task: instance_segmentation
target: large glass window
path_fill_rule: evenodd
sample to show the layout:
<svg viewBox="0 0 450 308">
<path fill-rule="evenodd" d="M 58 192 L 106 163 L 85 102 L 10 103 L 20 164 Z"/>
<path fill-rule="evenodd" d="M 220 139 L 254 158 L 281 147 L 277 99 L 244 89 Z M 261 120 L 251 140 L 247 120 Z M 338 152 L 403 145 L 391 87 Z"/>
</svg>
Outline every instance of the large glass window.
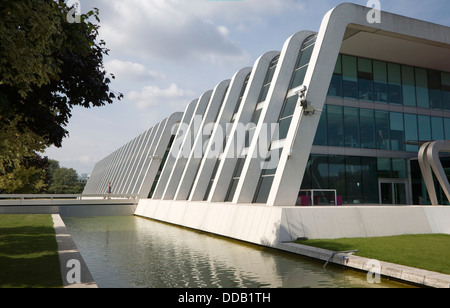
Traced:
<svg viewBox="0 0 450 308">
<path fill-rule="evenodd" d="M 328 141 L 327 126 L 327 105 L 324 105 L 321 117 L 318 126 L 317 131 L 315 136 L 314 145 L 323 146 L 327 146 L 328 144 L 327 139 Z"/>
<path fill-rule="evenodd" d="M 330 85 L 328 94 L 329 96 L 342 97 L 342 57 L 343 56 L 339 55 L 337 60 L 332 78 Z"/>
<path fill-rule="evenodd" d="M 406 151 L 416 152 L 420 149 L 419 148 L 415 143 L 417 143 L 419 139 L 418 134 L 418 128 L 417 115 L 413 114 L 404 114 L 405 131 Z"/>
<path fill-rule="evenodd" d="M 329 188 L 337 190 L 337 195 L 345 197 L 347 192 L 346 173 L 345 156 L 329 156 Z"/>
<path fill-rule="evenodd" d="M 278 164 L 272 161 L 280 157 L 282 149 L 279 149 L 271 150 L 265 162 L 266 166 L 262 171 L 257 191 L 254 198 L 254 203 L 266 203 L 270 192 Z M 273 168 L 271 168 L 275 163 L 277 166 Z M 267 165 L 271 165 L 270 167 Z"/>
<path fill-rule="evenodd" d="M 365 204 L 375 204 L 379 202 L 378 189 L 377 163 L 377 159 L 372 157 L 362 157 L 361 160 L 362 184 L 363 199 Z"/>
<path fill-rule="evenodd" d="M 445 139 L 444 132 L 444 126 L 443 119 L 439 117 L 431 117 L 431 122 L 432 136 L 432 140 L 443 140 Z"/>
<path fill-rule="evenodd" d="M 391 112 L 390 115 L 390 133 L 391 145 L 391 149 L 397 151 L 404 151 L 405 149 L 404 142 L 405 138 L 403 120 L 403 114 L 401 113 Z"/>
<path fill-rule="evenodd" d="M 357 74 L 357 58 L 352 56 L 344 55 L 342 56 L 343 74 L 343 94 L 345 98 L 351 98 L 358 99 L 358 95 Z"/>
<path fill-rule="evenodd" d="M 341 147 L 344 146 L 344 129 L 342 109 L 344 109 L 340 106 L 336 106 L 330 105 L 327 108 L 328 130 L 328 145 L 331 146 Z"/>
<path fill-rule="evenodd" d="M 346 184 L 347 190 L 346 199 L 346 203 L 351 204 L 359 204 L 363 203 L 362 179 L 362 175 L 361 158 L 359 157 L 346 157 Z"/>
<path fill-rule="evenodd" d="M 373 87 L 372 89 L 373 82 L 373 78 L 372 61 L 369 59 L 358 58 L 358 81 L 359 95 L 359 99 L 362 100 L 373 101 Z"/>
<path fill-rule="evenodd" d="M 375 114 L 376 134 L 377 148 L 378 149 L 390 150 L 390 126 L 389 128 L 390 121 L 389 116 L 389 112 L 385 111 L 381 111 L 377 110 Z"/>
<path fill-rule="evenodd" d="M 432 139 L 431 126 L 430 121 L 430 117 L 428 116 L 419 115 L 418 118 L 419 141 L 429 141 Z"/>
<path fill-rule="evenodd" d="M 345 143 L 345 147 L 358 148 L 360 147 L 360 132 L 359 117 L 359 113 L 357 108 L 348 107 L 344 107 L 344 121 Z"/>
<path fill-rule="evenodd" d="M 428 108 L 430 107 L 429 103 L 428 88 L 428 82 L 427 73 L 426 69 L 416 68 L 415 67 L 416 87 L 417 107 Z"/>
<path fill-rule="evenodd" d="M 446 118 L 445 117 L 444 122 L 445 138 L 446 140 L 450 140 L 450 118 Z"/>
<path fill-rule="evenodd" d="M 435 109 L 442 109 L 441 92 L 441 76 L 440 72 L 433 70 L 428 70 L 428 86 L 429 92 L 430 106 Z"/>
<path fill-rule="evenodd" d="M 416 106 L 416 98 L 415 83 L 415 79 L 414 68 L 410 66 L 404 66 L 403 64 L 402 69 L 402 77 L 403 99 L 403 104 L 406 106 Z"/>
<path fill-rule="evenodd" d="M 361 148 L 369 148 L 373 149 L 376 148 L 375 129 L 375 123 L 374 110 L 364 109 L 360 109 L 360 132 L 361 144 Z"/>
<path fill-rule="evenodd" d="M 374 101 L 378 102 L 387 103 L 388 101 L 387 73 L 386 64 L 387 63 L 380 61 L 373 61 L 373 71 L 374 77 L 373 75 L 374 81 L 373 85 L 374 93 Z"/>
<path fill-rule="evenodd" d="M 443 109 L 446 110 L 450 110 L 450 73 L 443 72 L 441 73 L 442 93 L 442 97 Z"/>
<path fill-rule="evenodd" d="M 388 80 L 389 84 L 388 88 L 389 94 L 389 103 L 392 104 L 402 104 L 402 98 L 401 75 L 401 70 L 400 65 L 392 63 L 388 63 Z"/>
</svg>

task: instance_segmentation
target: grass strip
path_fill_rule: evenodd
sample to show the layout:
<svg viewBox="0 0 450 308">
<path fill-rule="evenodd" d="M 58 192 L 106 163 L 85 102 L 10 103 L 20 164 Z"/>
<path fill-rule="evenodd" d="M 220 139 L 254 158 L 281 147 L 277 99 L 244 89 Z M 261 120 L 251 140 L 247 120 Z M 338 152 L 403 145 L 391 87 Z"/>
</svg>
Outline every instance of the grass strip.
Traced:
<svg viewBox="0 0 450 308">
<path fill-rule="evenodd" d="M 60 268 L 57 243 L 51 215 L 0 215 L 0 288 L 47 288 L 62 287 L 63 285 Z"/>
<path fill-rule="evenodd" d="M 364 238 L 346 238 L 327 240 L 315 240 L 297 241 L 297 243 L 334 251 L 359 250 L 355 255 L 367 258 L 428 270 L 450 275 L 450 235 L 444 234 L 425 234 L 423 235 L 405 235 L 384 237 Z"/>
</svg>

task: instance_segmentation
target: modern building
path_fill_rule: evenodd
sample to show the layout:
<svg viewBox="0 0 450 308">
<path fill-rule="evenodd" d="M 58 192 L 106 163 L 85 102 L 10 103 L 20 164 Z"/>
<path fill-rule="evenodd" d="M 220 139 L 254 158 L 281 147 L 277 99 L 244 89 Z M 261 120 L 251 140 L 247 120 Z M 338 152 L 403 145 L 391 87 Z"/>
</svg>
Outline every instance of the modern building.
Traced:
<svg viewBox="0 0 450 308">
<path fill-rule="evenodd" d="M 400 207 L 395 205 L 429 205 L 427 190 L 431 185 L 424 183 L 420 167 L 422 162 L 435 166 L 432 160 L 419 158 L 419 147 L 432 141 L 450 139 L 450 28 L 353 4 L 342 4 L 326 13 L 318 32 L 301 31 L 289 37 L 280 51 L 270 51 L 260 56 L 252 67 L 244 68 L 188 104 L 185 111 L 171 116 L 97 163 L 83 194 L 104 194 L 111 181 L 113 195 L 136 195 L 141 199 L 134 214 L 273 247 L 298 237 L 321 238 L 380 236 L 409 233 L 449 233 L 450 207 Z M 449 204 L 441 188 L 433 196 L 434 204 Z M 450 167 L 450 159 L 442 157 L 443 169 Z M 430 146 L 434 151 L 420 151 L 428 154 L 444 148 Z M 380 20 L 374 20 L 371 14 L 379 14 Z M 432 173 L 426 172 L 426 179 L 432 179 Z M 304 205 L 321 205 L 325 207 L 313 207 Z"/>
<path fill-rule="evenodd" d="M 85 189 L 86 194 L 105 193 L 108 181 L 116 194 L 138 194 L 141 198 L 240 203 L 263 203 L 271 205 L 331 204 L 428 204 L 428 199 L 417 159 L 419 147 L 426 141 L 450 139 L 450 28 L 380 11 L 380 23 L 369 23 L 371 11 L 367 8 L 344 3 L 326 15 L 319 32 L 301 31 L 289 38 L 280 52 L 272 51 L 261 56 L 251 68 L 245 68 L 189 104 L 184 113 L 177 113 L 130 142 L 97 164 Z M 449 203 L 440 191 L 439 198 L 440 204 Z M 273 166 L 263 167 L 265 160 L 270 160 Z M 177 123 L 184 123 L 177 131 L 173 129 Z M 300 197 L 314 192 L 314 198 Z M 444 160 L 444 167 L 450 166 L 450 161 Z"/>
</svg>

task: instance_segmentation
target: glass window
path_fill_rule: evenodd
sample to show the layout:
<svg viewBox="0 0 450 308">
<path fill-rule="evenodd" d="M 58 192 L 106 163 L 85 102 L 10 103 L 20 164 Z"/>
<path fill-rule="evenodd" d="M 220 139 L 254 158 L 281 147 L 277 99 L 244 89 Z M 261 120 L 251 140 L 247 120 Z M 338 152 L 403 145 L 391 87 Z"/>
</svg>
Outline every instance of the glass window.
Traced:
<svg viewBox="0 0 450 308">
<path fill-rule="evenodd" d="M 320 119 L 316 133 L 314 143 L 312 144 L 316 145 L 321 146 L 326 146 L 328 145 L 327 140 L 327 110 L 326 112 L 327 105 L 324 105 L 323 111 Z"/>
<path fill-rule="evenodd" d="M 415 69 L 416 85 L 416 89 L 417 107 L 428 108 L 429 108 L 428 84 L 427 72 L 426 69 L 416 68 Z"/>
<path fill-rule="evenodd" d="M 342 106 L 336 106 L 328 105 L 327 109 L 328 129 L 328 146 L 344 147 L 344 126 L 343 121 Z"/>
<path fill-rule="evenodd" d="M 428 70 L 428 80 L 429 96 L 431 108 L 438 109 L 442 109 L 441 92 L 441 76 L 440 72 L 433 70 Z"/>
<path fill-rule="evenodd" d="M 329 156 L 329 189 L 337 189 L 337 195 L 343 196 L 344 200 L 346 197 L 346 177 L 345 156 Z"/>
<path fill-rule="evenodd" d="M 443 140 L 445 139 L 444 134 L 444 126 L 443 119 L 439 117 L 431 117 L 432 138 L 432 140 Z"/>
<path fill-rule="evenodd" d="M 403 99 L 403 104 L 406 106 L 416 106 L 416 100 L 415 81 L 414 68 L 410 66 L 404 66 L 403 64 L 402 69 L 402 77 Z"/>
<path fill-rule="evenodd" d="M 289 127 L 290 129 L 290 124 L 292 120 L 292 116 L 291 116 L 281 120 L 279 123 L 279 139 L 277 140 L 281 140 L 285 139 L 288 133 Z"/>
<path fill-rule="evenodd" d="M 377 111 L 379 110 L 375 111 L 375 115 L 376 133 L 377 149 L 381 149 L 388 150 L 390 149 L 390 140 L 389 131 L 390 133 L 389 125 L 390 121 L 389 117 L 389 113 L 386 111 Z"/>
<path fill-rule="evenodd" d="M 343 56 L 339 55 L 337 60 L 332 78 L 329 89 L 328 94 L 329 96 L 342 97 L 342 57 Z"/>
<path fill-rule="evenodd" d="M 364 100 L 373 101 L 373 90 L 372 86 L 373 82 L 373 78 L 372 61 L 368 59 L 358 58 L 358 77 L 359 99 Z"/>
<path fill-rule="evenodd" d="M 357 108 L 348 107 L 344 107 L 344 121 L 345 143 L 345 147 L 358 148 L 360 147 L 360 133 L 359 116 Z"/>
<path fill-rule="evenodd" d="M 377 158 L 371 157 L 361 157 L 361 162 L 362 182 L 364 203 L 369 204 L 375 204 L 379 202 L 378 189 L 378 185 L 377 162 Z"/>
<path fill-rule="evenodd" d="M 377 169 L 378 177 L 381 178 L 392 178 L 392 172 L 391 163 L 391 159 L 389 158 L 379 158 L 381 157 L 377 158 Z"/>
<path fill-rule="evenodd" d="M 404 114 L 405 134 L 406 147 L 406 151 L 414 152 L 418 152 L 419 148 L 417 145 L 407 144 L 410 143 L 417 143 L 419 139 L 418 136 L 418 128 L 417 115 L 411 114 Z"/>
<path fill-rule="evenodd" d="M 442 97 L 443 109 L 448 110 L 450 110 L 450 73 L 444 72 L 441 73 L 442 93 Z"/>
<path fill-rule="evenodd" d="M 390 115 L 390 133 L 391 145 L 391 149 L 397 151 L 401 151 L 405 150 L 404 143 L 405 138 L 404 135 L 403 114 L 401 113 L 391 112 Z"/>
<path fill-rule="evenodd" d="M 357 61 L 356 57 L 344 55 L 342 57 L 343 79 L 343 93 L 345 98 L 353 98 L 358 99 L 357 74 Z"/>
<path fill-rule="evenodd" d="M 362 178 L 362 174 L 361 161 L 360 157 L 346 157 L 346 176 L 347 196 L 346 200 L 348 204 L 359 204 L 363 203 Z"/>
<path fill-rule="evenodd" d="M 400 65 L 391 63 L 389 63 L 388 66 L 388 79 L 389 87 L 388 85 L 389 97 L 389 103 L 394 104 L 402 104 L 402 97 L 401 76 L 401 69 Z"/>
<path fill-rule="evenodd" d="M 267 177 L 262 177 L 259 186 L 258 192 L 255 199 L 254 203 L 266 203 L 268 199 L 274 178 L 274 176 L 265 176 Z"/>
<path fill-rule="evenodd" d="M 445 137 L 446 140 L 450 140 L 450 118 L 445 118 L 444 121 Z"/>
<path fill-rule="evenodd" d="M 431 130 L 430 117 L 428 116 L 419 115 L 418 118 L 418 122 L 419 140 L 422 141 L 430 141 L 432 138 Z"/>
<path fill-rule="evenodd" d="M 285 118 L 285 117 L 293 115 L 294 112 L 297 104 L 298 98 L 298 96 L 296 95 L 290 97 L 285 101 L 282 113 L 281 114 L 280 118 Z"/>
<path fill-rule="evenodd" d="M 374 81 L 373 85 L 374 97 L 374 101 L 378 102 L 387 103 L 388 100 L 387 73 L 386 63 L 381 61 L 373 61 L 373 77 Z"/>
<path fill-rule="evenodd" d="M 328 156 L 324 155 L 311 155 L 311 165 L 310 167 L 311 171 L 311 175 L 312 187 L 316 189 L 329 189 L 330 187 L 328 181 L 329 176 L 328 169 Z"/>
<path fill-rule="evenodd" d="M 360 109 L 360 130 L 361 148 L 367 148 L 374 149 L 376 148 L 375 133 L 375 123 L 374 110 L 364 109 Z"/>
<path fill-rule="evenodd" d="M 392 174 L 393 178 L 398 178 L 403 179 L 407 178 L 407 176 L 406 161 L 403 159 L 394 159 L 396 158 L 392 159 Z"/>
</svg>

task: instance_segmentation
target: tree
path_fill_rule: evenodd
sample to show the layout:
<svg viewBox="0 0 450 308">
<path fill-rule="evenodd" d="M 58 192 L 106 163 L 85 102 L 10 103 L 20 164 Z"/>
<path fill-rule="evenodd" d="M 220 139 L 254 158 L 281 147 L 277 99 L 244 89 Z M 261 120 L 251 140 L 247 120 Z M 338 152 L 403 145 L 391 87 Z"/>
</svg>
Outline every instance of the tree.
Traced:
<svg viewBox="0 0 450 308">
<path fill-rule="evenodd" d="M 0 74 L 0 130 L 5 130 L 14 125 L 21 133 L 28 129 L 43 138 L 45 144 L 60 147 L 63 139 L 68 135 L 66 127 L 71 116 L 71 111 L 74 106 L 81 106 L 87 108 L 105 105 L 112 102 L 116 98 L 120 99 L 124 96 L 110 91 L 109 86 L 112 76 L 108 77 L 103 65 L 103 56 L 108 54 L 104 41 L 97 42 L 99 26 L 87 21 L 90 16 L 99 22 L 98 9 L 94 9 L 81 17 L 81 22 L 68 23 L 67 18 L 70 8 L 61 0 L 55 1 L 39 0 L 0 1 Z M 0 155 L 4 155 L 1 148 Z"/>
<path fill-rule="evenodd" d="M 76 106 L 88 108 L 101 106 L 112 103 L 115 98 L 120 100 L 124 95 L 110 91 L 109 85 L 114 75 L 108 75 L 103 66 L 103 56 L 108 54 L 104 41 L 97 42 L 99 26 L 89 21 L 91 16 L 99 23 L 99 10 L 95 9 L 81 16 L 80 22 L 69 22 L 67 17 L 70 9 L 63 0 L 16 0 L 12 1 L 0 1 L 0 160 L 0 192 L 37 192 L 43 190 L 47 182 L 45 173 L 31 163 L 46 159 L 39 156 L 38 152 L 42 152 L 50 145 L 61 146 L 63 140 L 70 133 L 65 129 L 71 116 L 72 109 Z"/>
<path fill-rule="evenodd" d="M 64 168 L 64 167 L 55 170 L 53 174 L 53 183 L 49 189 L 49 193 L 62 194 L 77 194 L 82 192 L 84 185 L 78 182 L 78 174 L 74 169 L 70 168 Z"/>
</svg>

